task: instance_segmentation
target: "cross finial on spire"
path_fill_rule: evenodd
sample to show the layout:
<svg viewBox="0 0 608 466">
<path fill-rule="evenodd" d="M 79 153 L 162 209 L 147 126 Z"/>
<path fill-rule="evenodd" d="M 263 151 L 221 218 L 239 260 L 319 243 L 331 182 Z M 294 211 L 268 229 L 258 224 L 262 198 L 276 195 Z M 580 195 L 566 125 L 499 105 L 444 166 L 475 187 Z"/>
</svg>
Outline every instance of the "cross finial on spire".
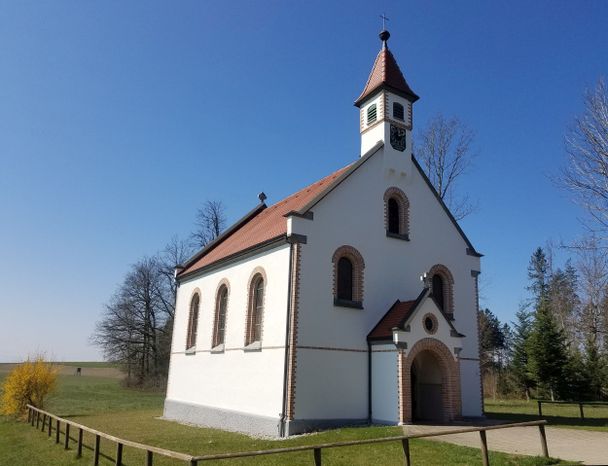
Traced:
<svg viewBox="0 0 608 466">
<path fill-rule="evenodd" d="M 380 15 L 381 20 L 382 18 L 382 23 L 383 31 L 386 30 L 386 21 L 389 21 L 389 19 L 384 13 Z"/>
<path fill-rule="evenodd" d="M 387 48 L 387 42 L 390 36 L 390 34 L 386 29 L 386 23 L 389 19 L 384 13 L 380 16 L 381 20 L 382 18 L 383 28 L 379 35 L 380 38 L 383 43 L 383 48 Z"/>
</svg>

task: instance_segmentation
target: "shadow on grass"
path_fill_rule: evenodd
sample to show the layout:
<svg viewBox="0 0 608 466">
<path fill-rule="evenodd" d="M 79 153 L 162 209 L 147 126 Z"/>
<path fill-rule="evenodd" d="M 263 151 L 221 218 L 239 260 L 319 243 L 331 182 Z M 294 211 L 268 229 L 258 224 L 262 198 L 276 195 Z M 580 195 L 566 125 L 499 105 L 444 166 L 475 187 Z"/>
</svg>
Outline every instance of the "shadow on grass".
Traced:
<svg viewBox="0 0 608 466">
<path fill-rule="evenodd" d="M 494 419 L 507 420 L 511 422 L 520 422 L 533 421 L 541 419 L 547 420 L 549 425 L 558 425 L 578 427 L 608 427 L 608 419 L 594 418 L 586 418 L 583 420 L 579 417 L 572 417 L 558 416 L 544 415 L 540 417 L 537 415 L 517 413 L 507 413 L 486 411 L 486 417 Z"/>
</svg>

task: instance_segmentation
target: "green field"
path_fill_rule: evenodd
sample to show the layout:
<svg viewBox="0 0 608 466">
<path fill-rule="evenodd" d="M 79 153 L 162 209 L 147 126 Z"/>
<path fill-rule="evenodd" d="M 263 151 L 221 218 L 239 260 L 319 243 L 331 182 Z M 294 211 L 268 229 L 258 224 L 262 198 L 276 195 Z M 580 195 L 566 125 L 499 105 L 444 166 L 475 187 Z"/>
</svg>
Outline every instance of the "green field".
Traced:
<svg viewBox="0 0 608 466">
<path fill-rule="evenodd" d="M 346 440 L 381 437 L 400 434 L 401 430 L 397 427 L 344 428 L 282 440 L 255 439 L 244 435 L 211 429 L 202 429 L 161 420 L 163 394 L 140 391 L 122 388 L 118 380 L 111 378 L 61 375 L 59 379 L 58 391 L 49 401 L 45 408 L 58 415 L 123 438 L 187 453 L 200 454 L 273 448 Z M 62 445 L 56 445 L 53 438 L 23 422 L 0 417 L 0 466 L 82 465 L 91 463 L 91 450 L 85 450 L 83 459 L 75 459 L 75 443 L 71 444 L 70 451 L 65 451 Z M 396 443 L 323 450 L 323 465 L 402 465 L 403 461 L 401 445 Z M 476 449 L 423 440 L 413 440 L 410 445 L 413 465 L 481 465 L 480 451 Z M 244 465 L 312 465 L 312 452 L 289 454 L 277 455 L 231 461 L 212 462 L 207 464 Z M 561 464 L 554 460 L 491 453 L 491 465 L 530 465 Z M 125 447 L 123 460 L 126 465 L 144 465 L 144 454 Z M 110 458 L 114 455 L 115 445 L 102 441 L 101 451 Z M 155 465 L 185 464 L 178 462 L 155 458 Z M 85 443 L 92 446 L 92 438 L 85 434 Z M 100 464 L 109 465 L 113 462 L 106 457 Z"/>
<path fill-rule="evenodd" d="M 542 410 L 543 414 L 542 418 L 547 420 L 550 426 L 602 431 L 608 431 L 608 406 L 584 406 L 584 411 L 585 419 L 581 420 L 578 405 L 542 404 Z M 485 399 L 485 411 L 487 416 L 491 418 L 508 420 L 514 422 L 518 422 L 529 421 L 539 419 L 537 402 L 534 399 L 528 402 L 524 400 L 499 400 Z"/>
</svg>

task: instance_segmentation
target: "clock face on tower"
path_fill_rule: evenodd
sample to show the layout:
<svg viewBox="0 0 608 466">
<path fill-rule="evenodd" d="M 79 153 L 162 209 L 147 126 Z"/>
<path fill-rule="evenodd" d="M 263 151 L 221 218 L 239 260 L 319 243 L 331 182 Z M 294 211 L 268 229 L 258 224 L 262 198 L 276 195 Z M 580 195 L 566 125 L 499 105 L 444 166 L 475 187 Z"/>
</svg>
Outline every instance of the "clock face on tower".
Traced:
<svg viewBox="0 0 608 466">
<path fill-rule="evenodd" d="M 390 143 L 392 147 L 396 150 L 400 151 L 404 151 L 406 146 L 406 130 L 402 128 L 395 126 L 391 124 L 390 127 Z"/>
</svg>

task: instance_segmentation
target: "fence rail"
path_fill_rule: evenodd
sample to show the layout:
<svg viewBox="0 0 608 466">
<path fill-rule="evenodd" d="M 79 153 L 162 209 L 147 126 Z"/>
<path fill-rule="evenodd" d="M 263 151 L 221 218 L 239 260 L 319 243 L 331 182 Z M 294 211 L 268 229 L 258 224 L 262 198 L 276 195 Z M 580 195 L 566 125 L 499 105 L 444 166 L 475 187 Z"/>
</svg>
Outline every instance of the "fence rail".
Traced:
<svg viewBox="0 0 608 466">
<path fill-rule="evenodd" d="M 489 460 L 486 431 L 509 428 L 538 426 L 539 430 L 542 452 L 545 457 L 549 456 L 545 430 L 546 420 L 467 428 L 445 431 L 441 431 L 359 440 L 345 441 L 299 446 L 253 451 L 214 454 L 195 456 L 151 446 L 119 438 L 66 419 L 60 417 L 28 404 L 28 423 L 40 429 L 40 421 L 42 420 L 42 432 L 47 425 L 48 437 L 52 436 L 52 420 L 55 420 L 55 442 L 60 444 L 61 423 L 65 423 L 65 433 L 64 448 L 69 449 L 70 431 L 70 426 L 78 429 L 77 448 L 77 457 L 82 457 L 83 437 L 84 431 L 94 434 L 95 438 L 93 449 L 93 462 L 95 466 L 99 465 L 100 447 L 100 439 L 104 438 L 116 443 L 115 465 L 122 466 L 122 455 L 124 446 L 146 451 L 146 466 L 152 466 L 154 454 L 163 456 L 187 462 L 191 466 L 198 466 L 199 462 L 218 460 L 226 460 L 267 455 L 292 453 L 306 451 L 312 451 L 315 466 L 322 466 L 322 450 L 326 449 L 401 441 L 406 466 L 412 466 L 409 445 L 409 440 L 413 439 L 435 437 L 455 434 L 479 432 L 483 466 L 489 466 Z"/>
<path fill-rule="evenodd" d="M 116 453 L 115 464 L 118 466 L 122 465 L 122 457 L 123 447 L 126 446 L 145 451 L 146 453 L 146 466 L 152 466 L 153 462 L 154 454 L 171 458 L 186 462 L 191 465 L 197 463 L 192 461 L 194 457 L 190 455 L 123 439 L 114 436 L 66 419 L 62 418 L 51 413 L 40 409 L 28 404 L 28 421 L 31 425 L 45 432 L 45 425 L 50 438 L 52 436 L 53 420 L 55 421 L 55 443 L 60 443 L 61 424 L 64 423 L 64 448 L 69 450 L 70 432 L 70 427 L 78 429 L 77 446 L 77 457 L 82 457 L 83 441 L 83 432 L 89 432 L 95 436 L 93 450 L 93 465 L 98 466 L 100 454 L 100 439 L 103 438 L 116 443 Z M 39 427 L 42 420 L 42 428 Z"/>
<path fill-rule="evenodd" d="M 542 404 L 559 404 L 578 405 L 581 419 L 585 421 L 583 405 L 592 406 L 608 406 L 608 402 L 594 401 L 585 402 L 573 401 L 561 401 L 541 400 L 537 400 L 538 408 L 538 413 L 539 417 L 543 417 L 542 410 Z"/>
</svg>

